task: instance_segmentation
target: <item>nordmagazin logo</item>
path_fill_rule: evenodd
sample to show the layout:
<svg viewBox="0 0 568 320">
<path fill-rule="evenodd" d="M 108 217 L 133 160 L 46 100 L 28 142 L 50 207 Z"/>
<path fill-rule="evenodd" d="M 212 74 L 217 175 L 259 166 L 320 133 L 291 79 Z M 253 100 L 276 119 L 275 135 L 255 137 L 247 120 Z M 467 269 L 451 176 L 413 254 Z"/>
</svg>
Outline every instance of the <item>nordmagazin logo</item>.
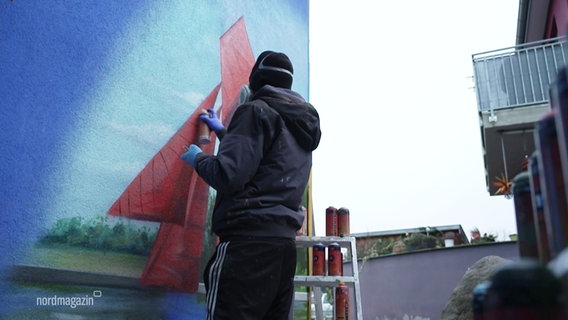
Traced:
<svg viewBox="0 0 568 320">
<path fill-rule="evenodd" d="M 67 306 L 74 309 L 79 306 L 93 306 L 94 304 L 95 298 L 98 298 L 102 296 L 102 291 L 96 289 L 91 295 L 77 296 L 61 296 L 55 295 L 47 297 L 36 297 L 36 306 Z"/>
</svg>

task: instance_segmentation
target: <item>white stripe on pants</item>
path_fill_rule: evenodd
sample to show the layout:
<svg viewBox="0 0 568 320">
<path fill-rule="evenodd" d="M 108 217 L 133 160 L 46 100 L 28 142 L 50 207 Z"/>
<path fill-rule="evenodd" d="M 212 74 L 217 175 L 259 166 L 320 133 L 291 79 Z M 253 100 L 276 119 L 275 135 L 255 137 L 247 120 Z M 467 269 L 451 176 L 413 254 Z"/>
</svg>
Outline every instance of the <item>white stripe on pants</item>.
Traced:
<svg viewBox="0 0 568 320">
<path fill-rule="evenodd" d="M 208 276 L 209 282 L 209 288 L 206 295 L 207 303 L 207 320 L 213 320 L 219 283 L 223 264 L 226 254 L 227 247 L 228 247 L 230 242 L 223 242 L 225 243 L 220 243 L 217 249 L 215 260 L 211 265 Z"/>
</svg>

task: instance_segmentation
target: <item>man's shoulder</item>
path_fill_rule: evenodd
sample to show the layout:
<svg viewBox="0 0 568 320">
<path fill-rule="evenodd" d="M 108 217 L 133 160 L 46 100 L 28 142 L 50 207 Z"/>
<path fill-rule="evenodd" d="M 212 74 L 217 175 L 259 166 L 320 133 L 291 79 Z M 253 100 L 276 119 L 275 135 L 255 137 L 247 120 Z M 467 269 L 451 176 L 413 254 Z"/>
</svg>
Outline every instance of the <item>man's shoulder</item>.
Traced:
<svg viewBox="0 0 568 320">
<path fill-rule="evenodd" d="M 241 111 L 244 112 L 248 112 L 253 113 L 259 115 L 278 116 L 278 112 L 272 107 L 270 105 L 268 102 L 262 99 L 254 99 L 238 107 L 237 110 L 242 109 Z"/>
</svg>

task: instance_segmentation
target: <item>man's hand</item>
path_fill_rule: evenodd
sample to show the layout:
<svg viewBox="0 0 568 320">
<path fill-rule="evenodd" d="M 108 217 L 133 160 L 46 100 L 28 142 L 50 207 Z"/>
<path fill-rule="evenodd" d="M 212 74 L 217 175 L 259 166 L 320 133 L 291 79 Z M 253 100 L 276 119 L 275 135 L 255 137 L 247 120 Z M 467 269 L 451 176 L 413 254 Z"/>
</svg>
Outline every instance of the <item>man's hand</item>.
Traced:
<svg viewBox="0 0 568 320">
<path fill-rule="evenodd" d="M 209 128 L 217 133 L 220 130 L 224 128 L 223 124 L 222 123 L 217 116 L 216 112 L 212 109 L 208 109 L 207 112 L 209 114 L 204 114 L 200 115 L 200 119 L 207 124 Z"/>
<path fill-rule="evenodd" d="M 197 154 L 202 153 L 202 150 L 197 145 L 193 144 L 192 143 L 185 153 L 181 155 L 181 158 L 190 165 L 194 168 L 195 168 L 195 159 L 197 155 Z"/>
</svg>

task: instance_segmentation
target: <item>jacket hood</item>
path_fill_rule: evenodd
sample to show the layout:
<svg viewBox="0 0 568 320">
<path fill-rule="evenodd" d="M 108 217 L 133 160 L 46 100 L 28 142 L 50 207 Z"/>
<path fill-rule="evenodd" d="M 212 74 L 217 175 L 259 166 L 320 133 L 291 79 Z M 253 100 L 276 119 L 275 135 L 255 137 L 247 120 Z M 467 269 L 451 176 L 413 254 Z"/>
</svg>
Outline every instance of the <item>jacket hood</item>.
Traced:
<svg viewBox="0 0 568 320">
<path fill-rule="evenodd" d="M 278 112 L 284 121 L 288 129 L 302 148 L 308 151 L 312 151 L 316 149 L 320 141 L 321 135 L 319 115 L 316 109 L 302 97 L 297 93 L 288 89 L 274 87 L 269 85 L 265 85 L 259 91 L 255 93 L 252 99 L 261 99 Z"/>
</svg>

